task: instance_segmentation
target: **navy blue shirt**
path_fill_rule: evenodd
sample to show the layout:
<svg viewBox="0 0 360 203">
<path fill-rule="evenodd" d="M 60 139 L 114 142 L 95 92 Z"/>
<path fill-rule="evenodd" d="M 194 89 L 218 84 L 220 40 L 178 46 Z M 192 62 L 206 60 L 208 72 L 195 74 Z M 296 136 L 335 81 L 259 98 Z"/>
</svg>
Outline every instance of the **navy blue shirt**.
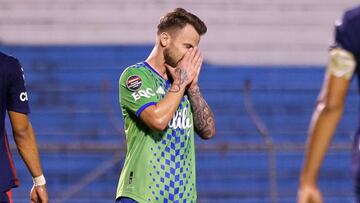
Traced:
<svg viewBox="0 0 360 203">
<path fill-rule="evenodd" d="M 355 71 L 359 80 L 359 88 L 360 86 L 360 51 L 360 6 L 359 6 L 346 11 L 341 22 L 336 26 L 335 35 L 335 46 L 338 47 L 342 48 L 350 52 L 354 55 L 357 65 L 356 69 Z"/>
<path fill-rule="evenodd" d="M 5 116 L 7 111 L 13 111 L 25 114 L 27 114 L 30 112 L 28 102 L 28 98 L 24 82 L 24 78 L 23 71 L 20 64 L 18 60 L 10 56 L 8 56 L 0 52 L 0 193 L 14 187 L 18 186 L 19 182 L 16 176 L 14 165 L 10 153 L 8 141 L 5 129 Z"/>
</svg>

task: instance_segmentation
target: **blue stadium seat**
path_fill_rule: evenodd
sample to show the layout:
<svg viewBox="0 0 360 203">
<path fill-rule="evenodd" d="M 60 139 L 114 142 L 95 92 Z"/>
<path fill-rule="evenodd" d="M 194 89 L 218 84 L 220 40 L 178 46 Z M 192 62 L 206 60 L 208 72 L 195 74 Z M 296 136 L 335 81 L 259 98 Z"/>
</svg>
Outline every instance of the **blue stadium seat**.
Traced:
<svg viewBox="0 0 360 203">
<path fill-rule="evenodd" d="M 264 141 L 246 111 L 244 104 L 244 80 L 250 80 L 252 85 L 250 93 L 255 109 L 268 128 L 275 146 L 285 145 L 304 146 L 311 116 L 322 82 L 324 70 L 320 67 L 280 67 L 276 66 L 262 67 L 238 66 L 233 67 L 209 64 L 204 64 L 200 84 L 204 95 L 213 109 L 216 117 L 217 135 L 213 140 L 204 141 L 197 138 L 197 166 L 199 202 L 240 202 L 251 203 L 270 202 L 268 150 L 250 148 L 256 146 L 264 146 Z M 39 144 L 55 146 L 78 143 L 119 143 L 119 147 L 125 147 L 125 137 L 122 131 L 123 125 L 118 100 L 118 79 L 123 69 L 127 66 L 144 59 L 151 49 L 150 45 L 142 46 L 0 46 L 2 51 L 18 56 L 25 70 L 32 110 L 30 117 L 36 131 Z M 116 151 L 86 152 L 60 150 L 41 152 L 43 165 L 48 181 L 50 198 L 57 199 L 61 198 L 62 192 L 77 183 L 87 174 L 112 157 Z M 353 200 L 350 167 L 350 152 L 348 148 L 328 154 L 320 178 L 320 184 L 324 191 L 327 202 L 349 202 Z M 279 148 L 276 152 L 278 197 L 279 202 L 294 202 L 303 155 L 302 148 L 289 150 Z M 122 165 L 121 161 L 84 187 L 73 197 L 71 202 L 113 202 L 118 178 Z M 353 83 L 347 101 L 344 117 L 335 137 L 335 143 L 350 145 L 352 137 L 356 129 L 358 114 L 358 94 Z M 18 173 L 23 185 L 14 191 L 15 202 L 26 202 L 31 181 L 28 173 L 19 156 L 14 152 Z M 250 146 L 249 150 L 230 148 L 236 144 Z M 126 155 L 122 152 L 120 159 Z"/>
</svg>

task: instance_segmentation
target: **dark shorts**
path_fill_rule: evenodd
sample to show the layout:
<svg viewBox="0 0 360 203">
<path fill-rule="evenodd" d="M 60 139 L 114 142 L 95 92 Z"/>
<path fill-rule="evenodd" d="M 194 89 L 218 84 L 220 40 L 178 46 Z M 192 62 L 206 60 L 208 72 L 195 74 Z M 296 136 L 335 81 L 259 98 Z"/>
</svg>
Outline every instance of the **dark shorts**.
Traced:
<svg viewBox="0 0 360 203">
<path fill-rule="evenodd" d="M 115 203 L 139 203 L 134 200 L 130 198 L 126 197 L 118 197 L 120 198 L 116 199 Z"/>
<path fill-rule="evenodd" d="M 0 203 L 10 203 L 14 202 L 12 200 L 12 194 L 10 189 L 9 191 L 0 193 Z"/>
</svg>

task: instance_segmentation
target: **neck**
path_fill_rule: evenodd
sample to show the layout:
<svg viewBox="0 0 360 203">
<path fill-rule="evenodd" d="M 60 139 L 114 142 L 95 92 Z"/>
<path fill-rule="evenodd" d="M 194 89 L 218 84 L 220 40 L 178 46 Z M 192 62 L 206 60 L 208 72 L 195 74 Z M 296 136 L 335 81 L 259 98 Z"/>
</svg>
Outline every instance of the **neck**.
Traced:
<svg viewBox="0 0 360 203">
<path fill-rule="evenodd" d="M 164 67 L 165 62 L 164 57 L 162 52 L 156 44 L 152 51 L 146 60 L 146 62 L 158 72 L 163 78 L 167 80 L 168 78 L 167 72 L 165 66 Z"/>
</svg>

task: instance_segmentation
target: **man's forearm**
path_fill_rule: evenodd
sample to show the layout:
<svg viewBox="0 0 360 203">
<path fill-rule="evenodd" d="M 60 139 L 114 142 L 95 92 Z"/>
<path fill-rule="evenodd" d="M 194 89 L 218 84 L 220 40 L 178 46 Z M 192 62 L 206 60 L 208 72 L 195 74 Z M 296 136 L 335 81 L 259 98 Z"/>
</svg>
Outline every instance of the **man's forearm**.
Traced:
<svg viewBox="0 0 360 203">
<path fill-rule="evenodd" d="M 30 172 L 33 177 L 37 177 L 43 174 L 41 167 L 39 155 L 35 137 L 31 124 L 29 122 L 29 124 L 28 128 L 23 131 L 19 131 L 19 132 L 14 131 L 14 139 L 16 143 L 17 147 L 18 150 L 23 160 Z"/>
<path fill-rule="evenodd" d="M 210 107 L 207 103 L 202 95 L 198 86 L 194 86 L 196 87 L 189 88 L 187 93 L 188 93 L 189 98 L 193 112 L 194 124 L 195 129 L 198 134 L 204 139 L 208 139 L 212 137 L 215 133 L 215 122 L 214 115 Z"/>
<path fill-rule="evenodd" d="M 161 131 L 165 130 L 168 124 L 176 111 L 177 110 L 185 91 L 185 85 L 180 83 L 176 80 L 171 86 L 166 96 L 159 102 L 156 105 L 150 106 L 144 110 L 141 114 L 141 118 L 145 123 L 147 126 L 154 130 Z"/>
<path fill-rule="evenodd" d="M 164 119 L 166 124 L 168 124 L 172 118 L 178 107 L 180 103 L 185 91 L 185 87 L 177 84 L 173 84 L 166 96 L 156 105 L 156 114 Z"/>
<path fill-rule="evenodd" d="M 316 185 L 317 177 L 326 152 L 329 146 L 343 111 L 343 108 L 329 109 L 325 107 L 320 103 L 315 111 L 312 119 L 312 123 L 310 127 L 310 136 L 308 140 L 306 150 L 305 157 L 305 161 L 304 165 L 300 179 L 300 184 L 305 184 Z"/>
</svg>

